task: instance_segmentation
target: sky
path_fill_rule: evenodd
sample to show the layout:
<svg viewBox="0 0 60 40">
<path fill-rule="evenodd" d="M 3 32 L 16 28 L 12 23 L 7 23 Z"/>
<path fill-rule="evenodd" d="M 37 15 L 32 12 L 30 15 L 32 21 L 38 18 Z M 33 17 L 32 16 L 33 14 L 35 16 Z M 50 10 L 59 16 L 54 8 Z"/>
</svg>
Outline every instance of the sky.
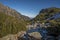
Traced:
<svg viewBox="0 0 60 40">
<path fill-rule="evenodd" d="M 39 14 L 39 10 L 40 12 L 42 8 L 43 9 L 51 7 L 55 7 L 60 8 L 60 0 L 0 0 L 0 4 L 1 3 L 7 6 L 8 6 L 13 9 L 14 9 L 19 12 L 23 15 L 25 15 L 30 17 L 34 17 Z"/>
</svg>

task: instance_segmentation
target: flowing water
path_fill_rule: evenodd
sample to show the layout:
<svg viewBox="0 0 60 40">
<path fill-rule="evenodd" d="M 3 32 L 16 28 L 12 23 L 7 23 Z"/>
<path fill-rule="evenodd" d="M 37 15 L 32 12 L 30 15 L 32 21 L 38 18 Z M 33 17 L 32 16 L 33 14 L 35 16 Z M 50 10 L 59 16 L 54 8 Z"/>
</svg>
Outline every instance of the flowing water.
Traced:
<svg viewBox="0 0 60 40">
<path fill-rule="evenodd" d="M 26 34 L 24 34 L 23 39 L 26 40 L 34 40 L 36 39 L 32 37 L 27 33 L 38 32 L 41 34 L 42 38 L 41 40 L 57 40 L 55 38 L 57 37 L 52 36 L 48 36 L 48 30 L 47 32 L 46 28 L 39 26 L 41 25 L 36 25 L 38 26 L 34 29 L 33 28 L 31 29 L 26 31 Z M 48 20 L 60 18 L 60 13 L 59 13 L 57 14 L 56 14 L 50 18 L 46 19 Z"/>
</svg>

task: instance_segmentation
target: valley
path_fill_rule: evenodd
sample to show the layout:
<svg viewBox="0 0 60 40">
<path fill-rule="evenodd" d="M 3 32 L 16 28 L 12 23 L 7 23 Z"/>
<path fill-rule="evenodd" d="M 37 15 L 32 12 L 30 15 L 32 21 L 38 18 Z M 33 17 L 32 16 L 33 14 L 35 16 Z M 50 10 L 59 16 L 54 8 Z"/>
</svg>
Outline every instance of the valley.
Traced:
<svg viewBox="0 0 60 40">
<path fill-rule="evenodd" d="M 25 16 L 13 9 L 9 7 L 5 6 L 2 4 L 0 4 L 0 39 L 3 40 L 43 40 L 41 39 L 45 40 L 49 40 L 48 39 L 52 40 L 59 39 L 60 40 L 59 37 L 60 39 L 60 8 L 53 7 L 49 8 L 42 9 L 39 13 L 35 18 L 31 19 L 27 16 Z"/>
</svg>

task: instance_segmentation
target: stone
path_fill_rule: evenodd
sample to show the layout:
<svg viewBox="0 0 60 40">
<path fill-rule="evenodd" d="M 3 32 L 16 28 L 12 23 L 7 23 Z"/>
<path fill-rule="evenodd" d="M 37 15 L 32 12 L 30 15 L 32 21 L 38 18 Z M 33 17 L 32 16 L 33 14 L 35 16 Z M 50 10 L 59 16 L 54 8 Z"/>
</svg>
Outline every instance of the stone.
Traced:
<svg viewBox="0 0 60 40">
<path fill-rule="evenodd" d="M 41 39 L 42 37 L 39 32 L 34 32 L 30 33 L 27 33 L 31 36 L 32 36 L 37 39 Z"/>
<path fill-rule="evenodd" d="M 16 34 L 10 34 L 1 38 L 0 39 L 1 40 L 18 40 L 18 36 L 19 37 L 25 36 L 23 35 L 27 33 L 24 31 L 22 31 Z"/>
<path fill-rule="evenodd" d="M 24 36 L 25 33 L 26 35 L 26 31 L 22 31 L 16 34 L 18 35 L 16 36 L 20 37 Z"/>
<path fill-rule="evenodd" d="M 2 38 L 0 39 L 2 40 L 17 40 L 16 36 L 11 34 L 6 36 Z"/>
</svg>

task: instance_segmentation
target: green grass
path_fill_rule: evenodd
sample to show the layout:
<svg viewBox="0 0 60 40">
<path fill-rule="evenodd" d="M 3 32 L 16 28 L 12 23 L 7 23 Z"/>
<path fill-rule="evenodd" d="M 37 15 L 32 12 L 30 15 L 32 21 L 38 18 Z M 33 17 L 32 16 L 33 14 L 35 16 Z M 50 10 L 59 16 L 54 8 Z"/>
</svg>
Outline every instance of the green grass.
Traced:
<svg viewBox="0 0 60 40">
<path fill-rule="evenodd" d="M 20 31 L 25 30 L 26 30 L 26 25 L 27 23 L 23 20 L 18 19 L 14 17 L 7 15 L 3 13 L 0 13 L 0 37 L 6 36 L 8 34 L 15 34 Z"/>
</svg>

